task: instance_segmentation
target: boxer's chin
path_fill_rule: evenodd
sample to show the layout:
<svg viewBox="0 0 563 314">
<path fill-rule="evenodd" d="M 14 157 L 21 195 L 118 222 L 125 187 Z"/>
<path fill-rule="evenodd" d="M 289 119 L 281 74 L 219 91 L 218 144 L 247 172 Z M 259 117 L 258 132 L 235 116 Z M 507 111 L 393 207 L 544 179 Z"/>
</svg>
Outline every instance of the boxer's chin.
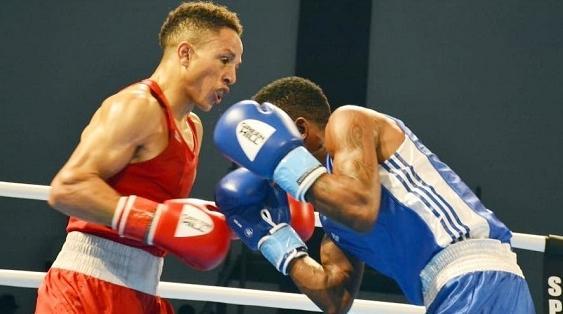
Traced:
<svg viewBox="0 0 563 314">
<path fill-rule="evenodd" d="M 197 105 L 198 109 L 204 112 L 208 112 L 212 110 L 213 108 L 214 107 L 219 104 L 209 101 L 204 102 L 206 103 L 200 103 Z"/>
</svg>

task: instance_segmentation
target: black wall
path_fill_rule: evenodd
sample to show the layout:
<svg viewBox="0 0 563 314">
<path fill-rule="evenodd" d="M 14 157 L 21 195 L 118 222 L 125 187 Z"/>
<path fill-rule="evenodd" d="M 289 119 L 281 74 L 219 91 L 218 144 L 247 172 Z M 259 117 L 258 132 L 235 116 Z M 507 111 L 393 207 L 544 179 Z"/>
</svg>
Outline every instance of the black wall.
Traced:
<svg viewBox="0 0 563 314">
<path fill-rule="evenodd" d="M 364 106 L 366 102 L 366 89 L 369 66 L 369 45 L 371 10 L 372 2 L 367 0 L 324 1 L 318 0 L 301 1 L 300 9 L 296 67 L 296 75 L 311 79 L 322 87 L 331 104 L 333 110 L 342 105 L 351 103 Z"/>
<path fill-rule="evenodd" d="M 228 104 L 250 97 L 260 86 L 278 77 L 299 74 L 319 82 L 335 106 L 350 103 L 364 105 L 400 118 L 436 153 L 463 177 L 470 187 L 481 190 L 482 200 L 515 232 L 538 234 L 562 234 L 563 171 L 559 161 L 562 153 L 563 47 L 563 4 L 559 1 L 333 1 L 223 1 L 238 12 L 245 26 L 243 63 L 234 90 L 219 109 L 202 115 L 207 132 L 194 197 L 209 198 L 214 185 L 229 165 L 214 149 L 209 137 L 214 122 Z M 103 99 L 130 83 L 150 75 L 160 59 L 157 35 L 162 20 L 178 1 L 61 1 L 55 2 L 7 0 L 3 2 L 0 19 L 0 181 L 48 184 L 78 141 L 79 133 Z M 65 217 L 51 209 L 43 202 L 0 198 L 1 219 L 0 224 L 0 268 L 43 271 L 47 263 L 54 258 L 64 238 Z M 218 272 L 200 273 L 189 271 L 174 259 L 167 259 L 163 279 L 167 281 L 214 284 Z M 537 303 L 541 292 L 541 254 L 517 250 Z M 32 312 L 36 290 L 0 287 L 0 293 L 14 292 L 22 313 Z M 263 289 L 277 289 L 264 283 Z M 253 309 L 263 314 L 265 309 Z"/>
</svg>

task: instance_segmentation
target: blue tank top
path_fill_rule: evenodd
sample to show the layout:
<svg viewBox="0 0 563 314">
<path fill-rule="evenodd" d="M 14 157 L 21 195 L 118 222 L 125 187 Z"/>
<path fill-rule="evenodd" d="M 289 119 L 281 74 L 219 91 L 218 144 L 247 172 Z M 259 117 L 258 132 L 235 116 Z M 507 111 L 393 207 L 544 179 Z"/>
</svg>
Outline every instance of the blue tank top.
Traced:
<svg viewBox="0 0 563 314">
<path fill-rule="evenodd" d="M 378 171 L 381 183 L 381 199 L 378 218 L 370 232 L 358 233 L 322 215 L 320 217 L 324 230 L 341 249 L 364 262 L 371 267 L 395 280 L 411 303 L 422 305 L 423 301 L 420 273 L 433 256 L 450 244 L 469 238 L 488 238 L 497 239 L 504 243 L 510 243 L 511 232 L 491 211 L 487 209 L 461 179 L 420 142 L 416 136 L 398 119 L 393 118 L 405 134 L 405 140 L 390 158 L 380 163 Z M 326 168 L 332 172 L 332 159 L 327 155 Z"/>
</svg>

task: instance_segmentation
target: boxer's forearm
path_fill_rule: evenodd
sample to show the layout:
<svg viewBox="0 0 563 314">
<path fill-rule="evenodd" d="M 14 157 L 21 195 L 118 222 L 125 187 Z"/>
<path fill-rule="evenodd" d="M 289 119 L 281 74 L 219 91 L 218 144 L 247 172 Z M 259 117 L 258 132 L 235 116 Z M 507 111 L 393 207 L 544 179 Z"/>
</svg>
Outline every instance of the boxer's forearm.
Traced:
<svg viewBox="0 0 563 314">
<path fill-rule="evenodd" d="M 367 188 L 359 181 L 348 176 L 332 174 L 327 174 L 320 177 L 313 185 L 307 194 L 307 201 L 311 202 L 317 211 L 359 232 L 364 232 L 369 231 L 375 222 L 379 209 L 379 191 L 375 192 Z"/>
<path fill-rule="evenodd" d="M 309 257 L 303 257 L 295 260 L 292 264 L 289 274 L 292 279 L 301 292 L 305 294 L 325 313 L 346 313 L 352 304 L 354 297 L 347 289 L 347 277 L 344 273 L 336 271 L 332 272 L 326 269 L 316 261 Z"/>
<path fill-rule="evenodd" d="M 105 225 L 111 225 L 113 214 L 120 195 L 98 176 L 90 174 L 73 173 L 65 171 L 61 171 L 54 179 L 51 185 L 52 189 L 49 198 L 49 204 L 57 210 L 66 215 L 75 217 L 92 222 Z"/>
</svg>

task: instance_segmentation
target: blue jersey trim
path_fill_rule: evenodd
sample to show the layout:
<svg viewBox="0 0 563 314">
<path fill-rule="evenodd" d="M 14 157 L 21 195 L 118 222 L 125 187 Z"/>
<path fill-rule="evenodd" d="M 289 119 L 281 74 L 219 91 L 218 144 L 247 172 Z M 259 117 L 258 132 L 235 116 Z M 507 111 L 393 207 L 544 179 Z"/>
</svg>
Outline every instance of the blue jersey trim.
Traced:
<svg viewBox="0 0 563 314">
<path fill-rule="evenodd" d="M 444 199 L 435 189 L 434 187 L 430 185 L 423 181 L 411 165 L 408 164 L 399 154 L 395 154 L 395 156 L 403 165 L 409 169 L 413 176 L 419 183 L 421 185 L 431 190 L 431 193 L 424 189 L 420 189 L 425 192 L 429 197 L 434 198 L 434 196 L 441 200 L 445 206 L 448 208 L 446 209 L 441 206 L 437 200 L 433 199 L 437 206 L 444 210 L 442 211 L 448 220 L 452 225 L 459 233 L 459 237 L 464 236 L 469 237 L 470 228 L 462 222 L 451 204 Z M 458 225 L 462 226 L 464 230 L 462 230 L 453 223 L 452 218 L 458 223 Z M 406 170 L 402 171 L 408 178 L 409 176 Z M 415 182 L 411 181 L 413 185 L 418 186 Z M 397 170 L 401 170 L 401 168 L 397 168 Z"/>
<path fill-rule="evenodd" d="M 389 116 L 388 117 L 393 119 L 411 140 L 419 151 L 428 158 L 429 161 L 439 174 L 450 187 L 461 199 L 464 202 L 478 214 L 483 217 L 488 221 L 490 229 L 489 237 L 492 238 L 498 239 L 505 243 L 510 243 L 511 236 L 511 232 L 503 223 L 499 221 L 491 211 L 487 209 L 479 199 L 473 192 L 461 179 L 455 172 L 444 163 L 438 159 L 438 157 L 422 144 L 416 135 L 411 130 L 407 128 L 403 122 L 396 118 Z"/>
<path fill-rule="evenodd" d="M 411 189 L 402 177 L 398 176 L 399 177 L 396 177 L 403 186 L 407 191 L 416 195 L 417 195 L 419 200 L 425 204 L 432 212 L 436 218 L 438 218 L 441 224 L 444 229 L 455 242 L 456 237 L 457 238 L 455 234 L 445 223 L 442 219 L 439 219 L 441 215 L 436 209 L 436 208 L 429 203 L 418 191 Z M 389 172 L 391 172 L 391 168 L 386 164 L 382 164 L 383 167 Z"/>
</svg>

